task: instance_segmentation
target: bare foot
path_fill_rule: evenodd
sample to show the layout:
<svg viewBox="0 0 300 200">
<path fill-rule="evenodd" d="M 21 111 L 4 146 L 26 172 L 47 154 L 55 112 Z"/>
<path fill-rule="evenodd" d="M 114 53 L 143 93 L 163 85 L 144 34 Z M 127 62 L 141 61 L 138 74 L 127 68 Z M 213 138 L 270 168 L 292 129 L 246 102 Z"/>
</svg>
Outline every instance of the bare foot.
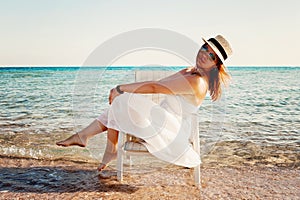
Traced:
<svg viewBox="0 0 300 200">
<path fill-rule="evenodd" d="M 76 134 L 73 135 L 66 139 L 62 141 L 57 142 L 56 144 L 59 146 L 67 147 L 70 146 L 75 146 L 73 145 L 83 147 L 87 146 L 86 145 L 86 140 L 85 140 L 76 133 Z"/>
<path fill-rule="evenodd" d="M 98 167 L 98 169 L 97 167 L 98 171 L 101 171 L 105 169 L 111 161 L 116 159 L 117 157 L 117 152 L 110 152 L 106 151 L 103 157 L 102 161 Z"/>
</svg>

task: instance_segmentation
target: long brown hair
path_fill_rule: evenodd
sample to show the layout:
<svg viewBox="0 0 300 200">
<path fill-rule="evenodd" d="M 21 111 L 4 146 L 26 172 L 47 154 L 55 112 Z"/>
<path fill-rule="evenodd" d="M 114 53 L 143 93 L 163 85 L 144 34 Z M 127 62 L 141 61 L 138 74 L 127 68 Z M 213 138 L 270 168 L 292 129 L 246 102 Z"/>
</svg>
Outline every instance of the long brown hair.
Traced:
<svg viewBox="0 0 300 200">
<path fill-rule="evenodd" d="M 210 93 L 211 99 L 214 101 L 218 100 L 221 96 L 222 92 L 221 81 L 225 87 L 227 87 L 231 78 L 231 76 L 226 72 L 224 64 L 221 62 L 219 58 L 217 58 L 217 62 L 216 66 L 218 67 L 212 69 L 210 72 L 209 84 L 209 88 L 208 88 Z"/>
</svg>

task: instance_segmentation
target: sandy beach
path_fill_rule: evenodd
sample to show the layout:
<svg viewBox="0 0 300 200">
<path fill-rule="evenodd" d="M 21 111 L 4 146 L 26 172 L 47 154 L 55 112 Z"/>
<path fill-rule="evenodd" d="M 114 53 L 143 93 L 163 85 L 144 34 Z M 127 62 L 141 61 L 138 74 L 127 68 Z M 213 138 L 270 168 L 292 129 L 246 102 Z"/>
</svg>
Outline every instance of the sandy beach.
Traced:
<svg viewBox="0 0 300 200">
<path fill-rule="evenodd" d="M 143 174 L 125 174 L 124 181 L 120 183 L 116 179 L 116 171 L 108 169 L 105 174 L 105 177 L 100 177 L 95 170 L 97 165 L 90 163 L 65 161 L 59 160 L 55 161 L 1 157 L 0 180 L 0 199 L 299 199 L 300 193 L 300 170 L 296 168 L 269 167 L 255 166 L 231 167 L 202 167 L 201 172 L 202 181 L 200 190 L 193 183 L 193 175 L 190 169 L 173 166 L 152 171 L 154 172 Z"/>
</svg>

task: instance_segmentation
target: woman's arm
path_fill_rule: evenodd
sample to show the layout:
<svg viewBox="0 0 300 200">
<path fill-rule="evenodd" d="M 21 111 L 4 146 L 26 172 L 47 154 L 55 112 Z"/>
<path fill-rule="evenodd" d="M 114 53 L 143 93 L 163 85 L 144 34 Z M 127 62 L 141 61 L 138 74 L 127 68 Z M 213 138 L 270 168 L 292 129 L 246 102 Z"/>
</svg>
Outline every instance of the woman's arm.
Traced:
<svg viewBox="0 0 300 200">
<path fill-rule="evenodd" d="M 111 103 L 115 97 L 121 94 L 120 91 L 123 92 L 132 93 L 149 94 L 153 93 L 170 94 L 178 94 L 182 92 L 186 93 L 188 91 L 186 91 L 182 88 L 178 82 L 178 80 L 170 79 L 171 80 L 151 81 L 139 82 L 127 84 L 123 84 L 118 86 L 119 91 L 118 92 L 116 88 L 114 88 L 110 91 L 109 102 Z M 183 80 L 179 81 L 182 82 L 182 81 Z"/>
<path fill-rule="evenodd" d="M 151 93 L 172 94 L 190 94 L 194 93 L 193 85 L 197 83 L 195 81 L 199 78 L 195 76 L 185 76 L 181 75 L 172 78 L 168 78 L 157 81 L 148 81 L 125 84 L 119 85 L 119 89 L 124 92 L 133 93 L 137 93 L 146 94 Z"/>
<path fill-rule="evenodd" d="M 121 92 L 136 93 L 147 94 L 151 93 L 172 94 L 180 94 L 184 95 L 189 94 L 197 95 L 199 92 L 199 88 L 200 78 L 199 76 L 191 75 L 184 75 L 188 69 L 183 69 L 177 73 L 165 78 L 158 81 L 149 81 L 126 84 L 119 85 L 119 90 L 123 91 Z M 116 96 L 120 95 L 120 93 L 115 88 L 111 90 L 111 91 L 109 99 L 111 103 Z"/>
<path fill-rule="evenodd" d="M 151 81 L 137 82 L 129 84 L 123 84 L 119 86 L 119 89 L 124 92 L 133 93 L 140 93 L 144 94 L 151 93 L 174 94 L 184 94 L 191 93 L 191 90 L 189 80 L 183 75 L 191 68 L 185 68 L 178 72 L 162 79 L 158 81 Z"/>
</svg>

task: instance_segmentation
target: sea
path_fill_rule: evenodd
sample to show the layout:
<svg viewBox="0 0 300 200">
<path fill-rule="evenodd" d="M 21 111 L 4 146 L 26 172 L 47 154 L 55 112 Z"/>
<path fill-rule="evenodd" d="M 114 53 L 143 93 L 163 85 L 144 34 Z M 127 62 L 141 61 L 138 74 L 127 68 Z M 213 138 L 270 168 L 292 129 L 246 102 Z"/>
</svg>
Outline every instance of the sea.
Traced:
<svg viewBox="0 0 300 200">
<path fill-rule="evenodd" d="M 110 89 L 119 84 L 134 82 L 135 76 L 135 71 L 142 70 L 178 71 L 186 66 L 152 67 L 118 66 L 110 67 L 65 67 L 0 67 L 0 156 L 13 158 L 28 158 L 40 160 L 68 160 L 82 162 L 100 162 L 105 148 L 105 134 L 100 134 L 91 139 L 86 148 L 74 147 L 65 148 L 56 146 L 55 142 L 65 138 L 85 127 L 109 106 L 108 97 Z M 233 66 L 227 68 L 232 78 L 229 88 L 224 88 L 222 98 L 216 102 L 211 101 L 208 94 L 198 112 L 202 164 L 209 166 L 238 166 L 259 165 L 271 167 L 276 166 L 298 168 L 300 164 L 300 67 L 279 66 L 275 67 L 258 66 L 252 67 Z M 146 163 L 147 159 L 141 161 L 140 164 Z"/>
</svg>

